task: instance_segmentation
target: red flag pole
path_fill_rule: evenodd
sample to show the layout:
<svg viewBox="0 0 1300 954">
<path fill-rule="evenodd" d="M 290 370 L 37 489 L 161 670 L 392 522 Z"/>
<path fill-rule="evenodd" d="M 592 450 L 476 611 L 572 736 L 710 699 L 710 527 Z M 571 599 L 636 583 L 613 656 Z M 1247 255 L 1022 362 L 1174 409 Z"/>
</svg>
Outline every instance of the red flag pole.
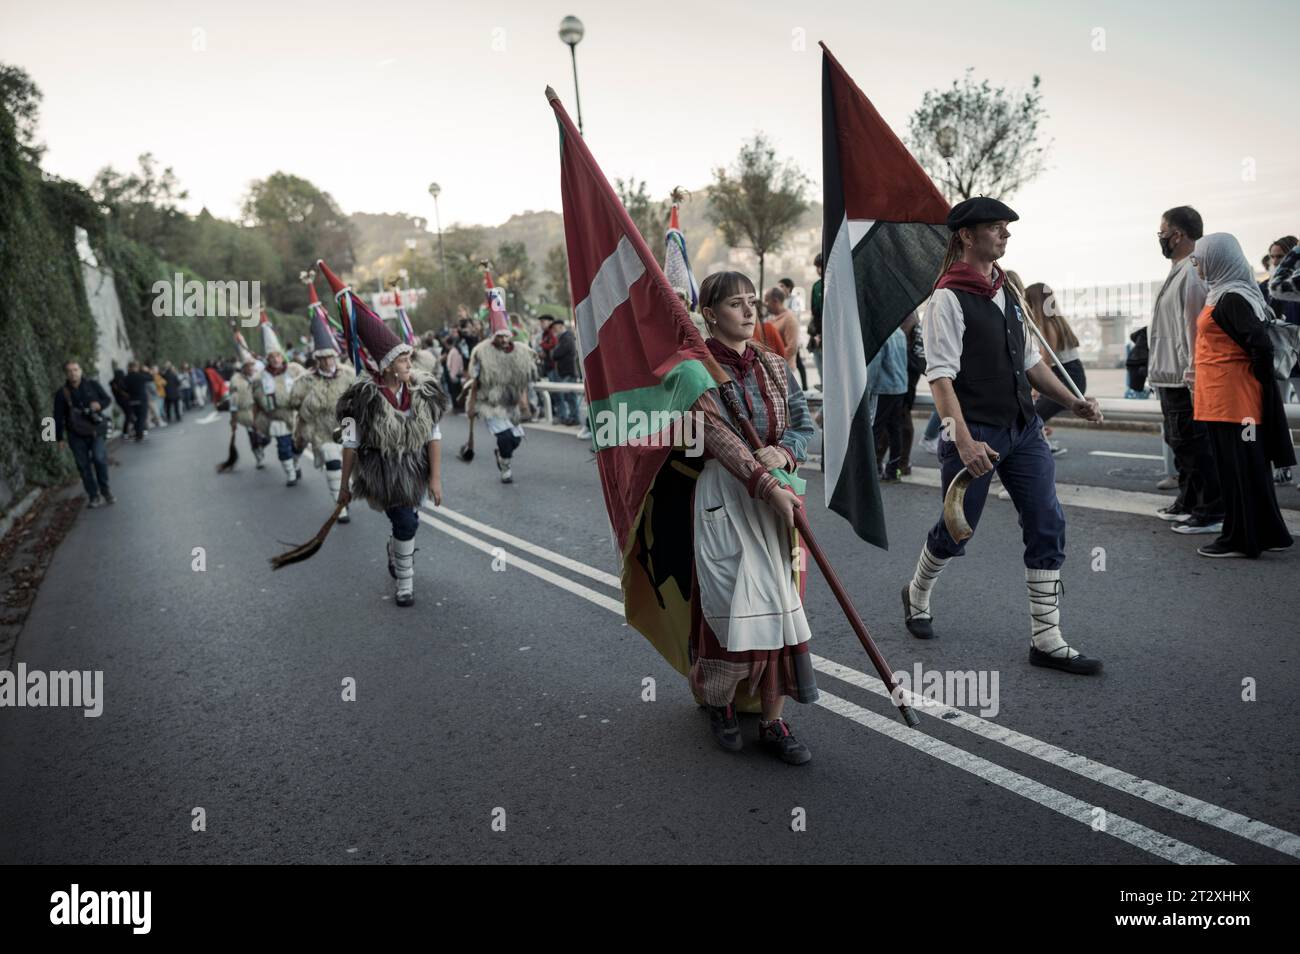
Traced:
<svg viewBox="0 0 1300 954">
<path fill-rule="evenodd" d="M 897 679 L 866 627 L 829 560 L 815 538 L 802 505 L 794 508 L 794 520 L 804 545 L 808 548 L 826 580 L 849 623 L 872 662 L 883 683 L 889 688 L 891 697 L 907 725 L 914 728 L 919 725 L 919 717 L 905 702 Z M 717 381 L 721 375 L 719 390 L 732 416 L 739 422 L 742 433 L 752 448 L 757 449 L 764 445 L 740 400 L 734 380 L 710 358 L 706 364 Z"/>
</svg>

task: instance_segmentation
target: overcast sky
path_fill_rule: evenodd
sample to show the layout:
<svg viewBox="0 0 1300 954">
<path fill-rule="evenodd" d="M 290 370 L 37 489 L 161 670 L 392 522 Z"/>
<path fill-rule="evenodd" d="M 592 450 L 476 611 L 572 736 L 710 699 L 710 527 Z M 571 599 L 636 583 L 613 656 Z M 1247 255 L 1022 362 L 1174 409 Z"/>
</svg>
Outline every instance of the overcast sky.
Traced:
<svg viewBox="0 0 1300 954">
<path fill-rule="evenodd" d="M 760 129 L 813 178 L 820 199 L 820 54 L 816 41 L 824 40 L 900 135 L 926 89 L 947 85 L 969 65 L 996 84 L 1022 87 L 1040 73 L 1053 144 L 1047 172 L 1010 201 L 1020 214 L 1006 261 L 1028 280 L 1061 286 L 1158 278 L 1167 269 L 1154 238 L 1161 210 L 1185 202 L 1199 207 L 1209 229 L 1237 233 L 1254 265 L 1279 235 L 1300 232 L 1300 135 L 1294 123 L 1295 4 L 1282 2 L 1009 2 L 710 2 L 602 0 L 598 3 L 496 2 L 187 0 L 0 0 L 0 61 L 26 68 L 45 95 L 40 126 L 47 170 L 86 184 L 105 163 L 126 170 L 146 150 L 174 169 L 190 195 L 189 207 L 233 218 L 249 182 L 279 169 L 303 176 L 330 192 L 347 212 L 401 212 L 433 218 L 428 182 L 440 182 L 442 222 L 497 224 L 516 211 L 560 208 L 556 126 L 542 92 L 551 83 L 574 113 L 570 54 L 555 32 L 564 14 L 581 16 L 588 32 L 577 50 L 586 138 L 608 176 L 645 178 L 655 195 L 708 184 L 712 167 L 731 161 L 743 139 Z"/>
</svg>

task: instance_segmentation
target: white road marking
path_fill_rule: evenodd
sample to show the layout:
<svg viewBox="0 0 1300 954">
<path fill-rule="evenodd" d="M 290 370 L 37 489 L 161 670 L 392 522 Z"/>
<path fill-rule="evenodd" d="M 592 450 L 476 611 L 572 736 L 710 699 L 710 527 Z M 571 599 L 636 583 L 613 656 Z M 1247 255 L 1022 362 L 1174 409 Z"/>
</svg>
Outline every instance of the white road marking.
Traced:
<svg viewBox="0 0 1300 954">
<path fill-rule="evenodd" d="M 223 416 L 220 412 L 213 411 L 198 420 L 197 423 L 202 424 L 208 424 L 213 422 Z"/>
<path fill-rule="evenodd" d="M 1285 853 L 1300 856 L 1300 837 L 1041 741 L 956 709 L 917 704 L 915 710 L 947 721 L 983 737 L 1174 812 Z M 826 708 L 1032 800 L 1070 818 L 1091 824 L 1094 806 L 941 741 L 909 729 L 895 721 L 823 692 Z M 1106 833 L 1160 857 L 1179 863 L 1231 863 L 1108 811 Z M 508 563 L 623 617 L 623 603 L 532 563 L 507 553 Z M 888 698 L 888 694 L 878 678 L 814 655 L 817 670 Z M 498 548 L 421 511 L 420 520 L 491 556 Z M 531 543 L 532 551 L 539 551 L 558 565 L 573 561 Z"/>
<path fill-rule="evenodd" d="M 488 536 L 494 537 L 523 551 L 551 562 L 613 588 L 621 592 L 621 581 L 618 577 L 559 554 L 544 547 L 533 544 L 516 536 L 494 528 L 450 509 L 444 506 L 435 509 L 424 508 L 426 512 L 433 516 L 443 516 Z"/>
<path fill-rule="evenodd" d="M 1172 498 L 1163 494 L 1129 491 L 1084 485 L 1057 483 L 1057 494 L 1059 502 L 1064 506 L 1072 506 L 1118 513 L 1126 513 L 1154 518 L 1156 510 L 1169 505 Z M 941 486 L 940 469 L 913 466 L 913 474 L 901 477 L 901 482 L 936 488 Z M 1300 534 L 1300 512 L 1283 508 L 1283 515 L 1293 535 Z M 990 494 L 988 498 L 991 502 L 996 499 L 996 495 Z"/>
<path fill-rule="evenodd" d="M 1094 450 L 1087 452 L 1093 456 L 1113 457 L 1120 458 L 1159 461 L 1163 460 L 1162 455 L 1153 455 L 1121 452 L 1103 451 Z"/>
<path fill-rule="evenodd" d="M 1294 857 L 1300 857 L 1300 836 L 1168 788 L 952 707 L 925 702 L 909 691 L 908 703 L 919 713 L 928 715 L 1083 777 L 1176 813 Z M 888 700 L 890 695 L 879 679 L 813 654 L 812 659 L 815 669 Z"/>
<path fill-rule="evenodd" d="M 613 612 L 622 618 L 624 614 L 623 603 L 559 575 L 550 570 L 511 554 L 507 550 L 505 559 L 508 566 L 520 569 Z M 422 511 L 418 515 L 421 521 L 491 556 L 495 556 L 502 548 L 477 538 Z"/>
<path fill-rule="evenodd" d="M 1100 817 L 1104 819 L 1102 832 L 1158 857 L 1177 864 L 1231 864 L 1231 862 L 1102 808 L 1103 816 L 1097 816 L 1099 807 L 1080 800 L 936 738 L 908 728 L 899 722 L 863 708 L 822 690 L 817 705 L 937 759 L 1045 807 L 1076 822 L 1090 826 Z"/>
</svg>

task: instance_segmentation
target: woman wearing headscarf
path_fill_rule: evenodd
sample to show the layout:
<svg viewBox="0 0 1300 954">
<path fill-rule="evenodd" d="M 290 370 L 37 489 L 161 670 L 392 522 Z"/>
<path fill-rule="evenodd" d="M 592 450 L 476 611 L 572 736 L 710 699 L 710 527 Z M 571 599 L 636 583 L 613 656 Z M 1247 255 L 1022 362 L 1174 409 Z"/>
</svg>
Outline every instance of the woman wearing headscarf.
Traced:
<svg viewBox="0 0 1300 954">
<path fill-rule="evenodd" d="M 1261 552 L 1284 550 L 1293 542 L 1277 505 L 1270 463 L 1278 468 L 1294 465 L 1295 457 L 1278 386 L 1273 376 L 1273 350 L 1264 322 L 1269 309 L 1237 240 L 1228 233 L 1213 233 L 1198 239 L 1191 259 L 1209 289 L 1205 305 L 1197 320 L 1193 368 L 1188 372 L 1193 389 L 1195 419 L 1207 424 L 1221 481 L 1225 514 L 1221 537 L 1197 551 L 1205 557 L 1258 557 Z"/>
</svg>

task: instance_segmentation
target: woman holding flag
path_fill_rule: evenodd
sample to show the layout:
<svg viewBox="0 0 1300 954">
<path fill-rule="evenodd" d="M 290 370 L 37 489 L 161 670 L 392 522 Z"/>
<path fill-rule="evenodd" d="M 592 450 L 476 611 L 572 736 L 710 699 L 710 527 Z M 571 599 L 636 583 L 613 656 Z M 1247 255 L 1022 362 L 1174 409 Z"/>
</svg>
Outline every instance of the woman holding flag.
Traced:
<svg viewBox="0 0 1300 954">
<path fill-rule="evenodd" d="M 748 413 L 765 446 L 752 452 L 715 390 L 702 401 L 705 462 L 694 489 L 695 580 L 693 584 L 690 685 L 698 701 L 708 708 L 714 738 L 729 752 L 743 747 L 735 705 L 738 692 L 756 696 L 762 706 L 759 742 L 789 764 L 804 764 L 812 758 L 808 747 L 796 739 L 782 714 L 786 696 L 807 704 L 819 697 L 807 644 L 811 635 L 801 602 L 802 555 L 792 531 L 802 481 L 793 475 L 815 431 L 806 401 L 783 356 L 752 342 L 758 319 L 757 296 L 751 280 L 739 272 L 721 272 L 705 278 L 698 297 L 709 334 L 707 349 L 739 386 Z"/>
<path fill-rule="evenodd" d="M 412 365 L 412 346 L 403 342 L 341 282 L 323 262 L 318 263 L 338 301 L 350 357 L 358 370 L 356 379 L 339 400 L 335 411 L 342 430 L 342 468 L 338 504 L 346 507 L 354 496 L 389 517 L 392 533 L 387 545 L 388 572 L 396 579 L 396 605 L 406 608 L 414 604 L 414 540 L 419 524 L 419 512 L 427 493 L 436 506 L 442 504 L 440 419 L 449 402 L 433 377 Z"/>
</svg>

